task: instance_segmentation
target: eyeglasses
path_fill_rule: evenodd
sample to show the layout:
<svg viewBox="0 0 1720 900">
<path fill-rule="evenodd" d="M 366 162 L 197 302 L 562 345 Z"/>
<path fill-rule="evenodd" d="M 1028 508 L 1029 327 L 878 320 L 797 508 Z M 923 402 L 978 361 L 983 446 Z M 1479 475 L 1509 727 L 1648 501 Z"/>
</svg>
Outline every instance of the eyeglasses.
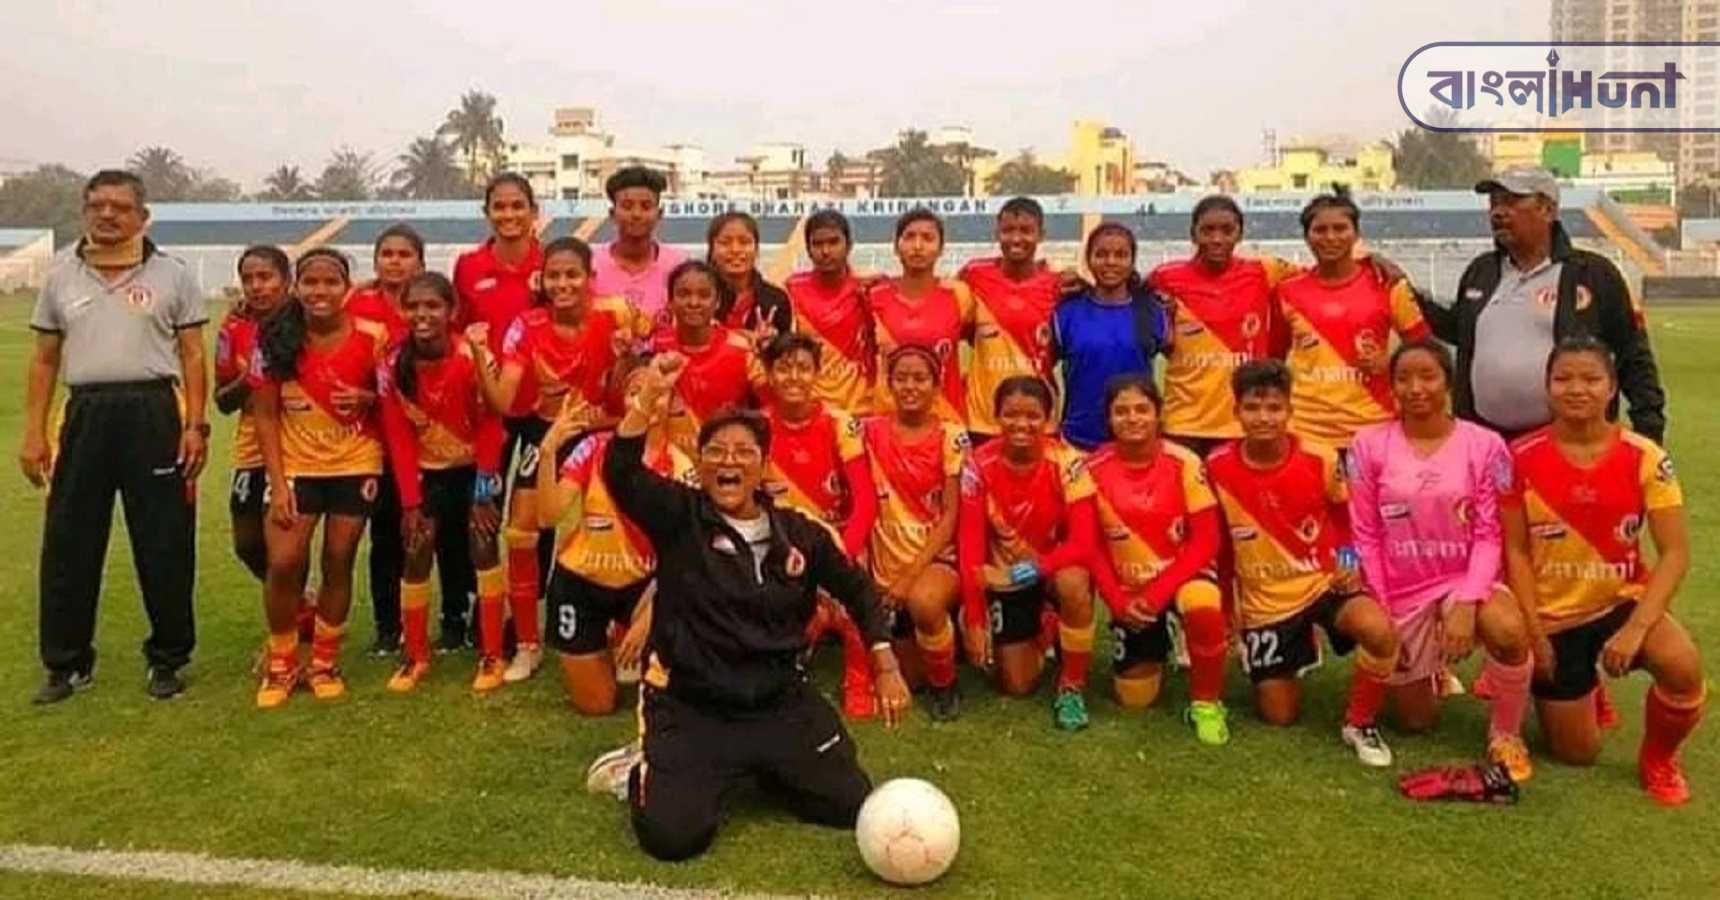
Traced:
<svg viewBox="0 0 1720 900">
<path fill-rule="evenodd" d="M 763 452 L 755 445 L 729 445 L 707 444 L 699 449 L 699 457 L 702 462 L 714 464 L 733 463 L 743 465 L 752 465 L 761 461 Z"/>
</svg>

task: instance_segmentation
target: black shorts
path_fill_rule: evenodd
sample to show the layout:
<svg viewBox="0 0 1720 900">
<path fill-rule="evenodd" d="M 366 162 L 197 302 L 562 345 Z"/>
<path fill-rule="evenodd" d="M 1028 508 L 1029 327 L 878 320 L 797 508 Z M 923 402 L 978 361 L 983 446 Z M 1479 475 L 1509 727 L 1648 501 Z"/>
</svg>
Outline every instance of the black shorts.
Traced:
<svg viewBox="0 0 1720 900">
<path fill-rule="evenodd" d="M 883 601 L 880 597 L 887 632 L 891 635 L 893 640 L 912 640 L 915 633 L 915 625 L 911 615 L 905 606 L 898 607 Z"/>
<path fill-rule="evenodd" d="M 993 642 L 999 646 L 1024 642 L 1037 638 L 1041 631 L 1041 614 L 1048 607 L 1057 608 L 1047 580 L 1024 588 L 1005 592 L 987 590 L 986 594 Z"/>
<path fill-rule="evenodd" d="M 514 491 L 535 489 L 540 459 L 540 445 L 549 428 L 549 422 L 535 416 L 508 419 L 506 424 L 511 442 L 517 444 L 509 487 L 510 497 Z"/>
<path fill-rule="evenodd" d="M 229 497 L 229 507 L 232 519 L 251 518 L 260 518 L 266 509 L 269 489 L 266 469 L 262 466 L 250 468 L 240 468 L 233 471 Z"/>
<path fill-rule="evenodd" d="M 296 476 L 289 479 L 300 515 L 341 515 L 368 518 L 373 513 L 381 483 L 381 475 L 352 475 L 348 476 Z"/>
<path fill-rule="evenodd" d="M 618 622 L 625 624 L 630 621 L 635 608 L 650 581 L 646 579 L 623 588 L 607 588 L 589 581 L 558 565 L 550 578 L 546 607 L 546 630 L 549 644 L 562 653 L 580 655 L 595 653 L 607 647 L 610 624 Z"/>
<path fill-rule="evenodd" d="M 1636 608 L 1635 601 L 1626 601 L 1619 604 L 1598 619 L 1549 636 L 1555 659 L 1554 673 L 1551 683 L 1535 679 L 1531 686 L 1532 695 L 1538 700 L 1561 701 L 1577 700 L 1587 696 L 1599 683 L 1598 663 L 1605 644 L 1625 624 Z M 1633 669 L 1640 665 L 1640 656 L 1631 663 Z"/>
<path fill-rule="evenodd" d="M 470 466 L 462 466 L 447 469 L 421 470 L 422 496 L 422 513 L 437 521 L 465 521 L 463 517 L 471 507 L 475 476 L 475 468 Z"/>
<path fill-rule="evenodd" d="M 1113 671 L 1117 673 L 1125 672 L 1139 665 L 1148 664 L 1163 665 L 1169 657 L 1171 645 L 1169 618 L 1170 614 L 1168 610 L 1145 628 L 1131 629 L 1112 624 L 1112 649 Z"/>
<path fill-rule="evenodd" d="M 1355 646 L 1355 641 L 1339 632 L 1336 626 L 1337 617 L 1347 602 L 1363 594 L 1328 591 L 1297 613 L 1279 622 L 1241 632 L 1245 651 L 1243 662 L 1253 683 L 1269 680 L 1296 678 L 1319 664 L 1322 655 L 1314 628 L 1317 624 L 1325 633 L 1334 653 L 1340 656 L 1347 655 Z"/>
</svg>

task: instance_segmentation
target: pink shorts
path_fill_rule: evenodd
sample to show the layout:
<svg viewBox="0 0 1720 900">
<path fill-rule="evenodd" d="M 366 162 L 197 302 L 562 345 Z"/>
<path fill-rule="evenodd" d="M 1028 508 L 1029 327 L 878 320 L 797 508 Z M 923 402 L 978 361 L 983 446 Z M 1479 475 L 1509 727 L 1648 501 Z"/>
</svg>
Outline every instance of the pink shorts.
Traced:
<svg viewBox="0 0 1720 900">
<path fill-rule="evenodd" d="M 1440 600 L 1426 603 L 1410 616 L 1393 621 L 1400 643 L 1400 649 L 1396 666 L 1387 683 L 1395 687 L 1429 680 L 1438 674 L 1443 665 L 1442 627 L 1444 605 Z"/>
</svg>

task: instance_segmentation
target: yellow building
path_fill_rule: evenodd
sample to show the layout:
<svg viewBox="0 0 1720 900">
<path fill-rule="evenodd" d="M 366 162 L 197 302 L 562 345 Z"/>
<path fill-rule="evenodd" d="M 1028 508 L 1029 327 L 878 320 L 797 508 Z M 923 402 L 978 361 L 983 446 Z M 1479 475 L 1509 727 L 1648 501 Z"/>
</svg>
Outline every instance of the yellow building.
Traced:
<svg viewBox="0 0 1720 900">
<path fill-rule="evenodd" d="M 1073 192 L 1083 196 L 1129 194 L 1132 190 L 1136 160 L 1132 143 L 1123 132 L 1102 122 L 1081 119 L 1073 124 L 1070 154 L 1062 166 L 1077 177 Z"/>
<path fill-rule="evenodd" d="M 1268 192 L 1324 192 L 1336 182 L 1357 191 L 1382 191 L 1395 189 L 1397 182 L 1390 146 L 1379 143 L 1363 146 L 1352 159 L 1337 157 L 1320 147 L 1294 146 L 1282 149 L 1278 165 L 1244 168 L 1235 173 L 1239 191 L 1245 193 Z"/>
</svg>

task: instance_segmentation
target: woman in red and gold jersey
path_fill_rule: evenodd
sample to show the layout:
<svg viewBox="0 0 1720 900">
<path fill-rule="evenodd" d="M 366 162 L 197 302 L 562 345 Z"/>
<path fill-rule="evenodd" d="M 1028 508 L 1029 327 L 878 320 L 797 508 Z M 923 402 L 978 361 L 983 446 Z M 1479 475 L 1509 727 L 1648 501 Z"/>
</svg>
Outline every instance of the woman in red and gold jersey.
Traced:
<svg viewBox="0 0 1720 900">
<path fill-rule="evenodd" d="M 465 604 L 466 580 L 451 578 L 450 567 L 462 575 L 481 568 L 498 614 L 486 633 L 500 634 L 499 560 L 496 539 L 500 516 L 496 494 L 504 435 L 500 419 L 486 405 L 481 392 L 478 357 L 452 328 L 457 305 L 453 284 L 436 272 L 412 278 L 403 295 L 408 334 L 382 369 L 380 395 L 383 428 L 395 456 L 389 460 L 400 499 L 404 558 L 398 586 L 404 655 L 400 667 L 387 685 L 391 691 L 410 692 L 428 672 L 430 663 L 429 627 L 430 576 L 433 562 L 442 572 L 445 629 L 448 603 Z"/>
<path fill-rule="evenodd" d="M 568 236 L 544 246 L 541 282 L 546 304 L 530 308 L 514 320 L 501 344 L 501 360 L 493 375 L 490 366 L 479 367 L 481 383 L 492 410 L 502 414 L 518 408 L 518 399 L 528 388 L 534 396 L 531 425 L 515 427 L 524 438 L 511 487 L 505 538 L 507 561 L 507 597 L 519 644 L 511 665 L 499 670 L 501 635 L 483 635 L 482 662 L 474 689 L 484 691 L 531 677 L 541 661 L 541 627 L 537 602 L 542 582 L 537 547 L 540 516 L 535 506 L 541 443 L 551 423 L 563 418 L 585 430 L 612 425 L 620 408 L 611 382 L 616 362 L 648 333 L 649 322 L 620 297 L 597 298 L 590 295 L 592 251 L 583 241 Z M 489 352 L 482 328 L 468 331 L 475 351 Z"/>
<path fill-rule="evenodd" d="M 688 457 L 697 454 L 697 437 L 701 424 L 723 409 L 749 406 L 755 394 L 764 389 L 764 375 L 753 352 L 752 334 L 732 330 L 717 319 L 720 275 L 709 263 L 690 259 L 676 266 L 668 275 L 670 329 L 657 331 L 652 337 L 652 351 L 658 353 L 675 352 L 685 358 L 685 369 L 676 383 L 668 425 L 671 441 Z"/>
<path fill-rule="evenodd" d="M 716 320 L 731 330 L 742 332 L 753 338 L 756 348 L 760 350 L 774 336 L 792 331 L 794 327 L 793 313 L 786 292 L 767 280 L 757 269 L 760 237 L 758 222 L 744 211 L 731 210 L 713 217 L 707 228 L 707 261 L 719 274 Z"/>
<path fill-rule="evenodd" d="M 892 617 L 898 651 L 916 659 L 931 690 L 929 709 L 935 720 L 952 720 L 959 715 L 955 662 L 955 637 L 949 613 L 958 600 L 960 585 L 954 544 L 959 508 L 959 478 L 966 461 L 968 442 L 965 429 L 957 422 L 940 418 L 934 411 L 940 383 L 940 359 L 931 349 L 911 343 L 897 348 L 883 363 L 894 412 L 869 417 L 860 430 L 879 498 L 878 519 L 870 541 L 870 562 L 873 578 L 880 585 Z M 983 659 L 983 648 L 969 646 L 970 657 Z"/>
<path fill-rule="evenodd" d="M 1609 421 L 1608 410 L 1618 393 L 1617 369 L 1607 345 L 1587 337 L 1563 340 L 1548 359 L 1547 386 L 1554 423 L 1513 443 L 1514 485 L 1501 499 L 1508 582 L 1523 608 L 1534 649 L 1535 672 L 1531 686 L 1543 732 L 1555 757 L 1571 765 L 1592 765 L 1599 755 L 1601 738 L 1594 699 L 1600 672 L 1617 679 L 1640 667 L 1652 674 L 1637 765 L 1642 788 L 1658 803 L 1675 806 L 1689 801 L 1690 790 L 1676 754 L 1700 718 L 1707 691 L 1699 653 L 1687 630 L 1669 614 L 1670 604 L 1690 566 L 1690 550 L 1682 492 L 1669 456 L 1658 445 Z M 1652 565 L 1640 552 L 1642 531 L 1651 534 L 1657 553 Z"/>
<path fill-rule="evenodd" d="M 770 402 L 764 408 L 772 437 L 762 487 L 777 505 L 800 511 L 827 528 L 851 558 L 859 559 L 865 552 L 877 514 L 877 495 L 856 419 L 818 399 L 815 388 L 822 349 L 809 335 L 789 333 L 776 336 L 763 349 L 764 364 L 768 373 Z M 876 693 L 869 652 L 856 626 L 839 605 L 825 598 L 809 630 L 813 645 L 826 629 L 836 629 L 844 645 L 843 712 L 851 718 L 869 718 L 876 714 Z"/>
<path fill-rule="evenodd" d="M 820 401 L 857 417 L 871 412 L 875 371 L 873 322 L 858 279 L 848 263 L 853 241 L 850 224 L 838 210 L 820 210 L 808 217 L 804 229 L 806 248 L 813 270 L 792 275 L 786 284 L 795 330 L 813 337 L 821 346 L 817 391 Z"/>
<path fill-rule="evenodd" d="M 216 384 L 214 398 L 217 409 L 225 414 L 237 413 L 232 450 L 233 475 L 229 500 L 234 554 L 259 581 L 266 576 L 267 558 L 264 536 L 264 487 L 266 480 L 262 451 L 257 442 L 254 417 L 249 404 L 251 390 L 248 374 L 256 348 L 260 323 L 284 304 L 292 281 L 291 263 L 284 251 L 272 245 L 253 245 L 242 252 L 237 265 L 242 297 L 225 318 L 218 333 L 214 365 Z"/>
<path fill-rule="evenodd" d="M 1092 483 L 1086 474 L 1084 455 L 1045 432 L 1054 404 L 1049 386 L 1035 375 L 1005 378 L 995 393 L 992 413 L 1002 433 L 975 451 L 962 479 L 958 555 L 962 574 L 963 618 L 970 645 L 989 649 L 977 659 L 995 658 L 995 680 L 1000 692 L 1019 697 L 1033 692 L 1043 667 L 1044 648 L 1039 642 L 1042 613 L 1055 608 L 1058 618 L 1061 665 L 1053 707 L 1054 725 L 1066 731 L 1080 730 L 1088 725 L 1084 694 L 1091 655 L 1094 623 L 1089 568 L 1097 540 Z"/>
<path fill-rule="evenodd" d="M 583 433 L 561 467 L 539 466 L 536 503 L 542 528 L 560 530 L 557 563 L 549 587 L 550 642 L 559 652 L 564 685 L 575 711 L 588 716 L 606 715 L 615 709 L 617 690 L 616 670 L 638 663 L 650 625 L 650 588 L 656 568 L 656 552 L 644 532 L 621 512 L 602 472 L 613 434 L 609 429 L 589 433 L 577 413 L 561 416 L 550 426 L 542 447 L 546 460 L 555 460 L 564 446 Z M 647 433 L 644 461 L 649 470 L 685 483 L 695 479 L 693 462 L 670 443 L 665 421 L 654 421 Z M 617 368 L 618 379 L 627 386 L 626 399 L 634 398 L 644 358 L 626 357 Z M 608 634 L 613 626 L 626 625 L 626 635 L 612 651 Z"/>
<path fill-rule="evenodd" d="M 269 652 L 256 702 L 262 709 L 284 704 L 301 677 L 296 618 L 307 570 L 311 540 L 320 521 L 323 527 L 322 568 L 310 662 L 305 678 L 317 699 L 334 700 L 346 692 L 338 660 L 351 600 L 353 561 L 376 497 L 386 455 L 375 412 L 378 365 L 385 354 L 386 332 L 380 325 L 348 315 L 343 306 L 351 285 L 349 265 L 343 254 L 321 247 L 301 255 L 295 269 L 295 301 L 264 323 L 252 371 L 253 411 L 268 477 L 266 611 L 269 629 Z"/>
<path fill-rule="evenodd" d="M 1112 439 L 1089 458 L 1088 471 L 1097 492 L 1097 513 L 1103 540 L 1093 571 L 1102 597 L 1112 611 L 1114 675 L 1113 686 L 1119 705 L 1142 710 L 1159 699 L 1170 642 L 1168 618 L 1174 611 L 1187 638 L 1190 666 L 1190 704 L 1187 717 L 1200 741 L 1213 746 L 1228 743 L 1229 730 L 1222 700 L 1227 630 L 1214 563 L 1220 543 L 1221 521 L 1217 500 L 1195 451 L 1160 438 L 1161 398 L 1150 376 L 1139 374 L 1116 378 L 1107 389 L 1106 407 Z"/>
<path fill-rule="evenodd" d="M 923 208 L 908 211 L 895 222 L 895 251 L 903 270 L 901 276 L 879 280 L 868 288 L 866 297 L 875 325 L 878 371 L 883 371 L 883 361 L 897 348 L 911 343 L 931 350 L 939 362 L 941 379 L 933 410 L 941 419 L 965 425 L 966 398 L 960 365 L 959 348 L 964 336 L 972 331 L 975 312 L 971 289 L 961 280 L 940 280 L 934 272 L 944 244 L 943 223 L 936 214 Z M 882 414 L 892 410 L 892 392 L 882 389 L 875 392 L 874 408 Z"/>
</svg>

